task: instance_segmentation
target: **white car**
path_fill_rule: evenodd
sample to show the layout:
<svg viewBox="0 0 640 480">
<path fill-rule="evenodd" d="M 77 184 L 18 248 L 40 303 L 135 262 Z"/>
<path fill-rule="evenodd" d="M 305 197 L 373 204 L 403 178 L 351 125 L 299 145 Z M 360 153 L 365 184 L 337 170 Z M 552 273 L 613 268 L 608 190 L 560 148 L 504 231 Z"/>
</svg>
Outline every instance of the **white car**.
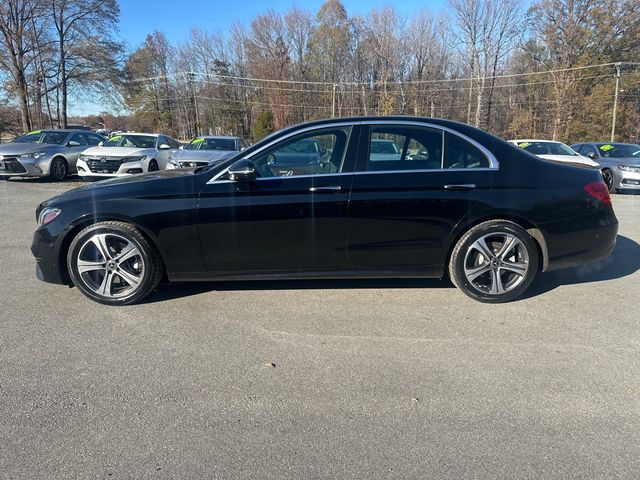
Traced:
<svg viewBox="0 0 640 480">
<path fill-rule="evenodd" d="M 509 142 L 543 159 L 558 162 L 591 167 L 596 168 L 600 167 L 598 163 L 588 158 L 581 155 L 565 144 L 560 142 L 555 141 L 532 139 L 518 139 L 516 140 L 509 140 Z"/>
<path fill-rule="evenodd" d="M 180 144 L 177 140 L 162 134 L 126 133 L 113 136 L 107 141 L 98 146 L 90 148 L 82 152 L 77 162 L 78 175 L 86 179 L 98 179 L 167 169 L 166 168 L 170 155 L 178 150 Z"/>
</svg>

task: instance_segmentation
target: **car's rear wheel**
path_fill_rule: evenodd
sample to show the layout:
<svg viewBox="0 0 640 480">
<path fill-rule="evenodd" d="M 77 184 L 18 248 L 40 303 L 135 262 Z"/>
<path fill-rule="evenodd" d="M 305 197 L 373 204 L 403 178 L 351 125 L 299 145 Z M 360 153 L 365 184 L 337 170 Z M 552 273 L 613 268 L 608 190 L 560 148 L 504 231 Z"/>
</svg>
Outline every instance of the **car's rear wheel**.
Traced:
<svg viewBox="0 0 640 480">
<path fill-rule="evenodd" d="M 615 179 L 613 173 L 610 169 L 606 168 L 601 171 L 603 179 L 609 190 L 609 192 L 614 192 L 614 185 Z"/>
<path fill-rule="evenodd" d="M 163 274 L 162 260 L 157 250 L 133 225 L 122 222 L 101 222 L 83 229 L 73 240 L 68 251 L 67 264 L 72 281 L 82 293 L 93 300 L 106 305 L 125 305 L 139 301 L 149 294 L 158 284 Z"/>
<path fill-rule="evenodd" d="M 62 181 L 66 178 L 68 171 L 67 163 L 62 157 L 57 157 L 52 160 L 50 168 L 50 179 L 54 181 Z"/>
<path fill-rule="evenodd" d="M 452 282 L 468 296 L 481 302 L 498 303 L 510 301 L 520 296 L 530 285 L 538 270 L 539 255 L 535 242 L 525 230 L 515 223 L 503 220 L 489 220 L 472 228 L 462 236 L 453 249 L 449 264 L 449 274 Z"/>
<path fill-rule="evenodd" d="M 159 170 L 159 168 L 158 164 L 156 160 L 151 160 L 149 163 L 148 167 L 148 171 L 150 172 Z"/>
</svg>

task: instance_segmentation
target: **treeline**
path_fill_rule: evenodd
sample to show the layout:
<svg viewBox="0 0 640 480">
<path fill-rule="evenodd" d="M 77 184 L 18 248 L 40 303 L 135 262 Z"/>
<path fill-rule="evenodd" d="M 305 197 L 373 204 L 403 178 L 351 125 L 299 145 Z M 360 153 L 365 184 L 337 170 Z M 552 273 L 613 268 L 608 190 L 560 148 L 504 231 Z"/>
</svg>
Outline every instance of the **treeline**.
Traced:
<svg viewBox="0 0 640 480">
<path fill-rule="evenodd" d="M 6 72 L 5 91 L 16 93 L 24 129 L 49 123 L 65 125 L 68 87 L 110 97 L 115 107 L 124 106 L 131 113 L 128 127 L 138 130 L 165 131 L 183 139 L 204 133 L 238 134 L 255 141 L 272 130 L 303 121 L 334 116 L 399 114 L 450 118 L 470 123 L 505 137 L 543 137 L 573 142 L 582 139 L 607 139 L 611 135 L 616 76 L 619 81 L 617 108 L 616 139 L 637 141 L 639 134 L 640 82 L 640 3 L 636 0 L 536 0 L 526 11 L 518 0 L 450 0 L 441 13 L 422 9 L 404 17 L 391 7 L 373 10 L 364 16 L 351 16 L 339 0 L 327 0 L 316 13 L 295 7 L 284 12 L 265 11 L 248 25 L 236 24 L 228 32 L 211 32 L 195 27 L 185 42 L 173 46 L 162 32 L 152 32 L 143 44 L 120 60 L 112 36 L 118 17 L 117 0 L 48 0 L 49 14 L 39 13 L 25 25 L 29 48 L 20 47 L 28 63 L 21 74 L 10 57 L 0 63 Z M 104 48 L 110 51 L 93 64 L 82 51 Z M 37 1 L 5 0 L 10 5 L 35 5 Z M 74 5 L 75 16 L 59 14 Z M 65 18 L 68 30 L 56 27 Z M 1 25 L 6 44 L 13 44 Z M 0 6 L 4 24 L 8 9 Z M 84 22 L 93 28 L 82 31 Z"/>
</svg>

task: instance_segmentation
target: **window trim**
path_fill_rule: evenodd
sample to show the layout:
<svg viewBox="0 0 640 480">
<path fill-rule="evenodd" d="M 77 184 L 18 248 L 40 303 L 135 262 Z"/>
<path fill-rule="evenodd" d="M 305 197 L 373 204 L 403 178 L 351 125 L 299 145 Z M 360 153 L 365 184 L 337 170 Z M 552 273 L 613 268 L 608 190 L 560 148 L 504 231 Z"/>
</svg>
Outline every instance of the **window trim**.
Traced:
<svg viewBox="0 0 640 480">
<path fill-rule="evenodd" d="M 407 173 L 417 173 L 455 171 L 495 171 L 499 170 L 499 163 L 495 155 L 477 141 L 453 129 L 448 127 L 427 122 L 422 122 L 406 120 L 361 120 L 363 121 L 341 122 L 310 126 L 290 132 L 269 142 L 263 146 L 244 157 L 237 159 L 250 159 L 264 151 L 270 148 L 274 145 L 297 135 L 317 130 L 324 130 L 329 128 L 350 126 L 350 127 L 374 125 L 399 125 L 425 127 L 443 131 L 442 137 L 443 147 L 442 155 L 444 159 L 445 136 L 443 132 L 448 132 L 468 142 L 480 150 L 481 153 L 486 156 L 489 161 L 489 167 L 470 169 L 433 169 L 399 170 L 395 171 L 391 170 L 377 171 L 368 172 L 364 171 L 345 172 L 310 175 L 307 177 L 322 177 L 330 175 L 386 174 Z M 205 184 L 220 183 L 216 181 L 228 172 L 230 165 L 209 179 Z M 284 177 L 258 177 L 255 181 L 279 178 L 283 179 L 290 178 L 297 178 L 306 177 L 303 175 L 298 176 Z"/>
</svg>

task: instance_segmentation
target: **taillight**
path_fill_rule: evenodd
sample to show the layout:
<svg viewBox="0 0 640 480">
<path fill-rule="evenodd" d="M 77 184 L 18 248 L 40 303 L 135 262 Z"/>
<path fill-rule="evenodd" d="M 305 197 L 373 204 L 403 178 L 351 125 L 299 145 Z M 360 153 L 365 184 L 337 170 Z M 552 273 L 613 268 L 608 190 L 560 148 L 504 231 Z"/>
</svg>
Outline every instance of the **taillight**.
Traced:
<svg viewBox="0 0 640 480">
<path fill-rule="evenodd" d="M 584 191 L 590 195 L 603 203 L 611 205 L 611 198 L 609 194 L 609 190 L 606 184 L 602 181 L 588 183 L 584 188 Z"/>
</svg>

